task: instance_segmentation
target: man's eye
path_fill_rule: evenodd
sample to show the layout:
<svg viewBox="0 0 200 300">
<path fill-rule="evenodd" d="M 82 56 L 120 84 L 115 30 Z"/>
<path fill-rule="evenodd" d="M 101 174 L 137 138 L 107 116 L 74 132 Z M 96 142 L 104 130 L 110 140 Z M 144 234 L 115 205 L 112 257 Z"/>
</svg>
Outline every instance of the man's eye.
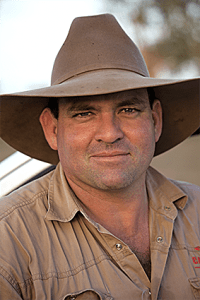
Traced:
<svg viewBox="0 0 200 300">
<path fill-rule="evenodd" d="M 82 112 L 78 113 L 73 116 L 74 118 L 77 117 L 82 118 L 87 117 L 92 115 L 92 112 L 88 111 L 89 112 Z"/>
<path fill-rule="evenodd" d="M 122 109 L 121 110 L 122 113 L 126 113 L 130 114 L 140 111 L 135 108 L 124 108 Z"/>
</svg>

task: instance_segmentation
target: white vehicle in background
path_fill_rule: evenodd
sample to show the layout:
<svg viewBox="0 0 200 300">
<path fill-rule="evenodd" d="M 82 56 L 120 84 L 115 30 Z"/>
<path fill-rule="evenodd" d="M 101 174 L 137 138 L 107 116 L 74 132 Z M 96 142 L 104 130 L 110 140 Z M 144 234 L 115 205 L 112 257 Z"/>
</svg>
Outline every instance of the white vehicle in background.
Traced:
<svg viewBox="0 0 200 300">
<path fill-rule="evenodd" d="M 19 152 L 15 152 L 0 163 L 0 197 L 8 194 L 17 188 L 47 173 L 55 168 L 53 165 L 34 159 Z"/>
</svg>

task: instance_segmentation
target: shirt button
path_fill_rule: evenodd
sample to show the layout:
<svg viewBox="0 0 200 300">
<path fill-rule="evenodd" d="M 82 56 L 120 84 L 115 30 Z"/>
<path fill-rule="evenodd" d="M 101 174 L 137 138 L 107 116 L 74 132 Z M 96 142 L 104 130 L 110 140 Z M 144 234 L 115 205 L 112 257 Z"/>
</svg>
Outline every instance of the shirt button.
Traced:
<svg viewBox="0 0 200 300">
<path fill-rule="evenodd" d="M 122 248 L 122 245 L 119 243 L 117 245 L 116 243 L 116 248 L 119 252 Z"/>
<path fill-rule="evenodd" d="M 170 211 L 171 209 L 171 207 L 167 206 L 166 206 L 163 208 L 167 211 Z"/>
<path fill-rule="evenodd" d="M 158 238 L 157 236 L 157 241 L 158 243 L 162 243 L 163 241 L 163 239 L 160 235 Z"/>
</svg>

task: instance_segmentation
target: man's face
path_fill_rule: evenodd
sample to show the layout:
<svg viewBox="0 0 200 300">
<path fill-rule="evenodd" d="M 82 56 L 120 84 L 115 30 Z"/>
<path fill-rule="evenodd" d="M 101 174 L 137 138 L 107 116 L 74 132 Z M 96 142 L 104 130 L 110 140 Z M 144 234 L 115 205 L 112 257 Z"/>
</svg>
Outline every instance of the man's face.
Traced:
<svg viewBox="0 0 200 300">
<path fill-rule="evenodd" d="M 159 101 L 154 105 L 153 110 L 151 110 L 146 89 L 127 91 L 114 94 L 86 97 L 82 100 L 75 103 L 67 102 L 64 98 L 59 105 L 59 116 L 55 130 L 56 134 L 57 144 L 54 148 L 57 148 L 63 169 L 67 178 L 83 188 L 90 186 L 91 187 L 104 190 L 116 190 L 125 188 L 140 179 L 145 179 L 145 172 L 149 165 L 154 154 L 155 144 L 159 137 L 161 129 L 161 124 L 158 130 L 156 123 L 161 122 L 161 110 Z"/>
</svg>

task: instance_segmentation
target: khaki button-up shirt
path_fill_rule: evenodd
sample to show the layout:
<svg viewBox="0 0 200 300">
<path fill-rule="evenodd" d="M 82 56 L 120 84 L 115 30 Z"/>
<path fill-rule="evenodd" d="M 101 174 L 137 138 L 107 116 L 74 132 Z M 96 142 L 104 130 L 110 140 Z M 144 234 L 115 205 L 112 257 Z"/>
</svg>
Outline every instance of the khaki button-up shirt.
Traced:
<svg viewBox="0 0 200 300">
<path fill-rule="evenodd" d="M 77 199 L 67 183 L 60 163 L 55 171 L 9 195 L 0 201 L 0 238 L 0 299 L 36 299 L 40 300 L 47 299 L 70 300 L 109 299 L 121 300 L 128 299 L 145 300 L 149 299 L 184 300 L 200 299 L 200 188 L 193 185 L 169 181 L 154 169 L 148 168 L 146 181 L 149 200 L 149 218 L 151 261 L 151 281 L 150 281 L 136 256 L 123 241 L 114 236 L 99 224 L 90 220 L 81 208 Z"/>
</svg>

